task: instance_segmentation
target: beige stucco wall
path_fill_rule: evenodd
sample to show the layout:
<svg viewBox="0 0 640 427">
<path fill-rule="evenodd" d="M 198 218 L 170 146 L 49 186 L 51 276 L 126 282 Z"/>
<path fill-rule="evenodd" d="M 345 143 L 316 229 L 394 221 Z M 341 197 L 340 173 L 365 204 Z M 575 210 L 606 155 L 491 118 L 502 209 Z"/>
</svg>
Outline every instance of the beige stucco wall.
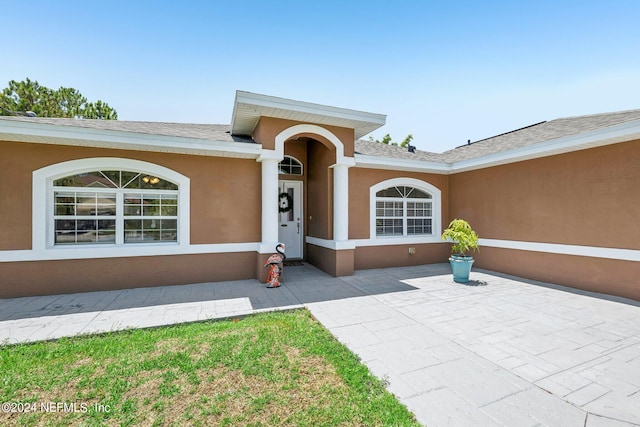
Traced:
<svg viewBox="0 0 640 427">
<path fill-rule="evenodd" d="M 0 205 L 0 222 L 3 228 L 0 240 L 0 250 L 31 249 L 32 172 L 43 167 L 70 160 L 97 157 L 117 157 L 146 161 L 172 169 L 190 178 L 191 192 L 191 244 L 247 242 L 256 242 L 260 240 L 261 209 L 261 177 L 260 164 L 252 160 L 183 155 L 55 145 L 16 143 L 1 141 L 0 146 L 0 175 L 5 187 Z"/>
<path fill-rule="evenodd" d="M 640 140 L 622 143 L 452 175 L 450 179 L 450 215 L 468 220 L 481 238 L 640 250 Z M 587 290 L 640 299 L 640 262 L 482 247 L 475 256 L 478 267 Z"/>
<path fill-rule="evenodd" d="M 253 132 L 253 139 L 260 144 L 266 149 L 275 149 L 275 137 L 283 131 L 293 126 L 301 124 L 300 122 L 289 120 L 266 117 L 261 117 Z M 326 129 L 333 133 L 342 143 L 344 147 L 344 155 L 349 157 L 353 156 L 354 150 L 354 131 L 353 129 L 324 125 L 316 125 Z M 333 150 L 333 144 L 321 136 L 313 133 L 299 133 L 292 138 L 311 138 L 319 141 L 327 147 Z"/>
<path fill-rule="evenodd" d="M 466 218 L 483 238 L 634 249 L 640 248 L 640 140 L 618 144 L 451 175 L 450 180 L 450 216 Z"/>
<path fill-rule="evenodd" d="M 256 253 L 252 252 L 235 253 L 181 255 L 116 258 L 95 258 L 76 260 L 44 261 L 0 263 L 0 298 L 110 290 L 185 284 L 193 284 L 229 280 L 250 279 L 256 277 Z"/>
<path fill-rule="evenodd" d="M 349 233 L 350 239 L 370 239 L 370 187 L 385 180 L 396 178 L 412 178 L 426 182 L 438 188 L 441 192 L 441 223 L 446 226 L 449 216 L 449 191 L 448 176 L 443 175 L 361 168 L 351 168 L 349 180 Z M 443 262 L 447 260 L 450 249 L 450 244 L 442 243 L 389 245 L 357 247 L 355 251 L 355 269 L 385 268 L 387 267 L 416 265 Z M 415 254 L 409 254 L 409 248 L 415 248 Z"/>
</svg>

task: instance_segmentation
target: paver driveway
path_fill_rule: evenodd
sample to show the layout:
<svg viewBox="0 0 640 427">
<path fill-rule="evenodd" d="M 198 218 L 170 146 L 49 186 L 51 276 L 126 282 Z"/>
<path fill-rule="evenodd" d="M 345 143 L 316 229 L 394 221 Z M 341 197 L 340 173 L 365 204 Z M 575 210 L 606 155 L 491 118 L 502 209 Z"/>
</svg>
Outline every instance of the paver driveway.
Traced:
<svg viewBox="0 0 640 427">
<path fill-rule="evenodd" d="M 449 274 L 412 278 L 403 281 L 418 289 L 405 292 L 310 304 L 308 308 L 337 337 L 359 355 L 375 374 L 389 382 L 389 387 L 417 416 L 420 421 L 432 426 L 485 426 L 494 425 L 517 426 L 539 425 L 560 426 L 610 426 L 640 424 L 640 309 L 634 301 L 618 302 L 565 291 L 493 274 L 473 272 L 470 286 L 453 283 Z M 380 277 L 392 274 L 390 270 L 379 270 Z M 357 275 L 349 280 L 367 279 Z"/>
<path fill-rule="evenodd" d="M 256 280 L 0 300 L 0 342 L 47 339 L 131 327 L 143 327 L 249 314 L 261 310 L 305 306 L 339 339 L 362 358 L 372 372 L 389 383 L 389 389 L 414 412 L 420 421 L 431 426 L 609 426 L 640 425 L 640 308 L 637 302 L 619 299 L 615 301 L 569 292 L 552 286 L 485 272 L 473 272 L 471 285 L 454 284 L 446 264 L 360 271 L 351 277 L 333 278 L 310 266 L 286 268 L 286 284 L 280 289 L 267 289 Z"/>
</svg>

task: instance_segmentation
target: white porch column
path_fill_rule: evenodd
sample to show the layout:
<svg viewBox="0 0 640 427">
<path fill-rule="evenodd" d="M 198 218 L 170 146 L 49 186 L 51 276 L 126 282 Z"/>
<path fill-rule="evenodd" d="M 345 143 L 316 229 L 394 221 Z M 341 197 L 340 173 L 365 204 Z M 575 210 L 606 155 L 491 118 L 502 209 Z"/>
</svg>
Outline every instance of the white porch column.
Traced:
<svg viewBox="0 0 640 427">
<path fill-rule="evenodd" d="M 355 163 L 353 158 L 344 158 L 345 162 L 338 163 L 332 166 L 334 173 L 334 183 L 333 224 L 333 241 L 346 241 L 349 239 L 348 232 L 349 210 L 349 184 L 348 169 Z"/>
<path fill-rule="evenodd" d="M 264 150 L 258 159 L 262 166 L 261 170 L 262 180 L 261 184 L 262 192 L 262 206 L 261 229 L 262 240 L 259 253 L 269 253 L 274 251 L 275 245 L 278 241 L 278 164 L 282 159 L 276 153 L 271 150 Z"/>
</svg>

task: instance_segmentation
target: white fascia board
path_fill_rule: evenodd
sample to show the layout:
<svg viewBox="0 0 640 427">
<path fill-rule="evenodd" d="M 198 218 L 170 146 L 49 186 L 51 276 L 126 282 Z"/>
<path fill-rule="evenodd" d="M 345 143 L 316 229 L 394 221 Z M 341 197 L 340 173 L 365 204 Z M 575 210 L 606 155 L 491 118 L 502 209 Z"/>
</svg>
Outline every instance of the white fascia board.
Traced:
<svg viewBox="0 0 640 427">
<path fill-rule="evenodd" d="M 513 149 L 473 159 L 456 162 L 451 164 L 451 173 L 456 173 L 527 160 L 591 148 L 608 145 L 640 138 L 640 120 L 637 120 L 605 128 L 555 139 L 528 146 Z"/>
<path fill-rule="evenodd" d="M 551 140 L 527 146 L 500 152 L 477 158 L 450 163 L 445 163 L 416 160 L 397 159 L 358 154 L 354 155 L 356 162 L 356 167 L 442 174 L 452 174 L 533 159 L 628 141 L 640 139 L 640 120 L 629 122 L 605 128 Z"/>
<path fill-rule="evenodd" d="M 443 174 L 447 174 L 451 173 L 451 165 L 446 163 L 432 162 L 428 161 L 416 160 L 398 159 L 388 158 L 358 154 L 355 154 L 355 167 L 375 169 L 393 170 L 415 172 Z"/>
<path fill-rule="evenodd" d="M 262 148 L 261 144 L 235 143 L 224 141 L 204 140 L 195 138 L 177 137 L 130 132 L 63 126 L 41 123 L 8 121 L 0 121 L 0 137 L 11 140 L 13 136 L 20 141 L 50 144 L 92 146 L 106 148 L 167 152 L 186 154 L 209 155 L 213 156 L 229 154 L 238 157 L 255 158 L 259 155 Z M 25 138 L 38 138 L 35 142 Z"/>
<path fill-rule="evenodd" d="M 383 126 L 386 122 L 386 115 L 324 105 L 258 94 L 242 91 L 236 91 L 236 101 L 234 105 L 234 117 L 237 103 L 244 103 L 259 106 L 277 109 L 288 110 L 332 117 L 369 123 Z"/>
</svg>

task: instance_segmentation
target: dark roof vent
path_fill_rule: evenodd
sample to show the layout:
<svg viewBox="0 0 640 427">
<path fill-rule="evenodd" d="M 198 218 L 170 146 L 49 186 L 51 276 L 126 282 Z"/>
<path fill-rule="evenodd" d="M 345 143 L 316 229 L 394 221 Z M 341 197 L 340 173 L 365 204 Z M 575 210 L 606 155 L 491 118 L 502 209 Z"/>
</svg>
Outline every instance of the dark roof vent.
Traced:
<svg viewBox="0 0 640 427">
<path fill-rule="evenodd" d="M 416 147 L 411 145 L 408 145 L 407 148 L 409 153 L 415 153 Z"/>
</svg>

